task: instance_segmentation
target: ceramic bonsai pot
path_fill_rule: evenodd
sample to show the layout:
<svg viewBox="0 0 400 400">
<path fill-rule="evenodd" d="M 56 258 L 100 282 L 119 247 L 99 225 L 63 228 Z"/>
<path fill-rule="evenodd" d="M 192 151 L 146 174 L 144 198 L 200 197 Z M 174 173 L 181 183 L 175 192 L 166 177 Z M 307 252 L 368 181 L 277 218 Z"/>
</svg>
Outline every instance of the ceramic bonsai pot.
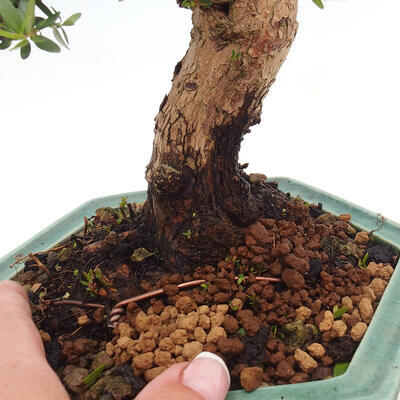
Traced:
<svg viewBox="0 0 400 400">
<path fill-rule="evenodd" d="M 313 399 L 336 400 L 340 399 L 355 400 L 397 400 L 400 390 L 400 272 L 398 267 L 394 273 L 376 311 L 374 317 L 345 374 L 328 380 L 261 388 L 253 392 L 235 391 L 230 392 L 227 398 L 231 400 L 237 400 L 245 398 L 249 400 L 305 400 Z M 96 209 L 104 206 L 117 207 L 122 196 L 128 196 L 130 202 L 143 202 L 146 197 L 146 191 L 141 191 L 98 198 L 87 202 L 51 225 L 16 249 L 0 259 L 0 280 L 12 278 L 18 271 L 18 267 L 12 269 L 8 268 L 14 261 L 16 256 L 45 250 L 61 242 L 83 227 L 83 217 L 93 215 Z M 288 178 L 272 178 L 273 181 L 277 181 L 281 190 L 285 192 L 290 192 L 292 196 L 298 196 L 311 203 L 322 202 L 324 210 L 337 215 L 348 213 L 352 215 L 351 222 L 356 228 L 367 231 L 377 230 L 377 215 L 353 204 L 310 186 Z M 374 235 L 376 239 L 400 250 L 400 225 L 386 219 L 382 226 Z"/>
</svg>

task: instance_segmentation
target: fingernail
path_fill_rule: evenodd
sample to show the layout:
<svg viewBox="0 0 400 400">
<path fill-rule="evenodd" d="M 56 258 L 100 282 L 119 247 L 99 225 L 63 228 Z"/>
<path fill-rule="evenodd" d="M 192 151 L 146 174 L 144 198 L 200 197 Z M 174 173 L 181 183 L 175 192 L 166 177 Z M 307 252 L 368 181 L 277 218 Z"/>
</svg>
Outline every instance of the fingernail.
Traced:
<svg viewBox="0 0 400 400">
<path fill-rule="evenodd" d="M 228 392 L 230 384 L 230 377 L 228 369 L 224 361 L 218 356 L 209 352 L 203 352 L 196 356 L 193 360 L 185 369 L 182 374 L 181 382 L 184 386 L 188 387 L 197 392 L 207 400 L 223 400 Z"/>
</svg>

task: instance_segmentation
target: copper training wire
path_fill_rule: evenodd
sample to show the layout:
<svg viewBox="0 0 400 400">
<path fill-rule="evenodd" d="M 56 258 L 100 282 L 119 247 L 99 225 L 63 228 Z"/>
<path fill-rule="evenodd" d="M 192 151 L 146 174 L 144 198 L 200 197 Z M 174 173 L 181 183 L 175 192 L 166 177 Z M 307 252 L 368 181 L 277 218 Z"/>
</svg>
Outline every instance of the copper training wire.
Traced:
<svg viewBox="0 0 400 400">
<path fill-rule="evenodd" d="M 160 295 L 164 293 L 164 289 L 157 289 L 152 291 L 144 293 L 140 295 L 129 298 L 125 300 L 121 301 L 114 306 L 110 312 L 109 317 L 110 315 L 108 326 L 111 327 L 115 327 L 117 322 L 125 311 L 124 307 L 128 304 L 132 302 L 137 302 L 151 298 Z M 60 300 L 52 302 L 52 305 L 74 305 L 79 307 L 98 308 L 104 309 L 106 307 L 104 305 L 95 303 L 85 303 L 81 301 L 73 300 Z M 203 284 L 207 281 L 201 278 L 200 280 L 197 280 L 181 283 L 176 286 L 180 289 L 187 288 Z M 258 281 L 279 282 L 282 280 L 278 278 L 258 276 L 254 278 Z M 239 279 L 235 275 L 235 280 Z"/>
<path fill-rule="evenodd" d="M 110 312 L 109 324 L 107 325 L 110 327 L 115 327 L 117 322 L 120 318 L 124 310 L 124 306 L 132 302 L 137 302 L 157 296 L 164 293 L 164 289 L 157 289 L 122 301 L 116 304 Z M 203 278 L 199 280 L 191 281 L 182 283 L 177 285 L 179 289 L 186 288 L 199 285 L 206 282 Z M 282 280 L 278 278 L 266 277 L 257 276 L 255 279 L 258 281 L 279 282 Z M 239 279 L 236 275 L 235 280 Z"/>
</svg>

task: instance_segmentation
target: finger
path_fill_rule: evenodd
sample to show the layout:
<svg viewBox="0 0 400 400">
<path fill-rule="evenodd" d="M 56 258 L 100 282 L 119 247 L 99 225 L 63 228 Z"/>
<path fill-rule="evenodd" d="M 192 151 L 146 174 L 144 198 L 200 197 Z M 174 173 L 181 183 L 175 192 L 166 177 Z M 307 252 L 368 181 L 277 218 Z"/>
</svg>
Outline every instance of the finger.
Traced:
<svg viewBox="0 0 400 400">
<path fill-rule="evenodd" d="M 7 354 L 29 354 L 38 357 L 44 358 L 44 351 L 42 342 L 39 334 L 32 320 L 30 307 L 28 298 L 23 288 L 15 282 L 11 281 L 2 281 L 0 284 L 0 344 L 8 344 L 0 347 L 0 360 L 4 360 Z"/>
<path fill-rule="evenodd" d="M 24 289 L 13 281 L 2 281 L 0 287 L 0 400 L 10 399 L 17 400 L 33 399 L 48 400 L 69 400 L 68 396 L 57 376 L 47 363 L 41 338 L 32 320 L 29 302 Z"/>
<path fill-rule="evenodd" d="M 1 300 L 9 303 L 10 305 L 15 306 L 26 312 L 30 317 L 31 312 L 28 298 L 24 289 L 17 283 L 10 280 L 0 281 L 0 296 Z"/>
<path fill-rule="evenodd" d="M 136 400 L 148 400 L 156 398 L 162 400 L 183 400 L 189 398 L 195 400 L 223 400 L 228 392 L 230 384 L 230 379 L 228 370 L 223 360 L 214 354 L 207 352 L 202 352 L 192 362 L 179 364 L 175 365 L 164 372 L 148 384 L 140 394 L 136 398 Z"/>
</svg>

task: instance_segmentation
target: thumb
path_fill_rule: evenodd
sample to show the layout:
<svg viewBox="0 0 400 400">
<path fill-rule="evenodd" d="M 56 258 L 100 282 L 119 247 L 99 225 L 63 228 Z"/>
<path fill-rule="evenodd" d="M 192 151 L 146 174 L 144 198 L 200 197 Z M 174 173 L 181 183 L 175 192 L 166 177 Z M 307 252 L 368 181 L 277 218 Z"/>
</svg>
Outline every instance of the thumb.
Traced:
<svg viewBox="0 0 400 400">
<path fill-rule="evenodd" d="M 222 400 L 225 398 L 230 386 L 230 378 L 228 370 L 223 360 L 215 354 L 207 352 L 202 352 L 189 363 L 182 363 L 172 366 L 148 384 L 136 398 L 136 400 L 149 400 L 153 399 L 164 400 Z"/>
</svg>

